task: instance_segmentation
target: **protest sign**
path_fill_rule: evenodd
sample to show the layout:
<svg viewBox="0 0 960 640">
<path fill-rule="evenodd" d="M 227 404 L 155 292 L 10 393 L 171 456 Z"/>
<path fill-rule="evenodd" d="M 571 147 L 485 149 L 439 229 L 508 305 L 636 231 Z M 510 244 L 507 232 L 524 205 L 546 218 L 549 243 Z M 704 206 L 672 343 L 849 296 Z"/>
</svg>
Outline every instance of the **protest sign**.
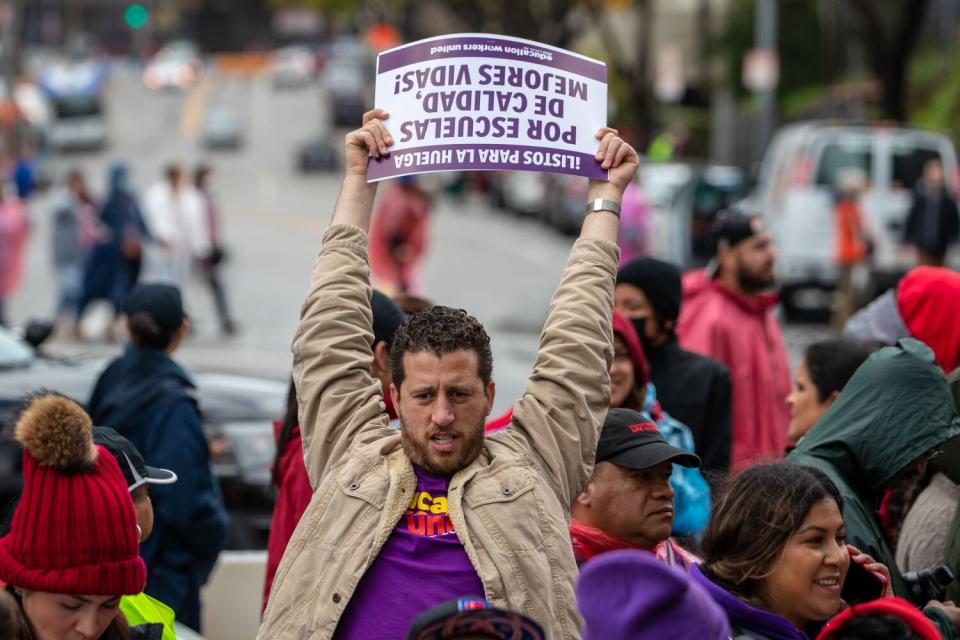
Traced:
<svg viewBox="0 0 960 640">
<path fill-rule="evenodd" d="M 603 63 L 554 47 L 522 39 L 482 34 L 458 34 L 422 40 L 387 51 L 378 56 L 375 105 L 391 114 L 384 124 L 395 141 L 389 156 L 371 160 L 367 171 L 370 182 L 405 175 L 438 171 L 479 170 L 522 170 L 556 172 L 606 180 L 607 173 L 594 158 L 598 145 L 594 134 L 607 123 L 607 69 Z"/>
</svg>

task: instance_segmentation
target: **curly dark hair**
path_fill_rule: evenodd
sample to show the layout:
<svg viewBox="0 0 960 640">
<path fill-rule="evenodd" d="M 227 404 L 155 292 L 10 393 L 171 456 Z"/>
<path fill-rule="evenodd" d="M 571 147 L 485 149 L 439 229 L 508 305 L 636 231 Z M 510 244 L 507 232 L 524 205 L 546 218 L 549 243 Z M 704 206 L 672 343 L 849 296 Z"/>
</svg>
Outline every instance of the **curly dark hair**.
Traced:
<svg viewBox="0 0 960 640">
<path fill-rule="evenodd" d="M 393 383 L 399 390 L 405 377 L 403 358 L 406 353 L 429 352 L 439 357 L 463 349 L 476 351 L 478 359 L 478 374 L 486 386 L 491 380 L 493 361 L 489 337 L 481 323 L 464 310 L 441 306 L 434 306 L 428 310 L 410 315 L 405 323 L 397 330 L 391 347 L 390 358 Z"/>
</svg>

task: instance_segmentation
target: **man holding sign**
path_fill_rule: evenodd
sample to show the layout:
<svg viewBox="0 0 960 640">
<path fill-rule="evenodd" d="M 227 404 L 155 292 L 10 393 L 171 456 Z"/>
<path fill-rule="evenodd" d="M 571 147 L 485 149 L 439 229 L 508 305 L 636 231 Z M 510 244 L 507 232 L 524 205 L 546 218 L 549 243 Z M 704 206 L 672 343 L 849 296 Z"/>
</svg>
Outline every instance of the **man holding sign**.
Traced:
<svg viewBox="0 0 960 640">
<path fill-rule="evenodd" d="M 495 399 L 489 338 L 480 323 L 463 311 L 440 306 L 413 316 L 397 331 L 392 348 L 393 378 L 390 393 L 402 424 L 399 431 L 389 428 L 379 382 L 370 375 L 372 335 L 367 237 L 377 184 L 368 182 L 368 164 L 388 154 L 394 139 L 383 124 L 389 115 L 379 108 L 364 115 L 362 128 L 346 135 L 345 178 L 313 275 L 292 350 L 306 465 L 315 492 L 279 567 L 259 635 L 262 640 L 314 638 L 403 638 L 417 613 L 453 598 L 481 595 L 493 605 L 532 616 L 554 638 L 579 638 L 574 588 L 577 568 L 567 534 L 571 505 L 591 474 L 599 430 L 609 406 L 613 295 L 618 255 L 616 244 L 619 202 L 639 163 L 636 152 L 607 127 L 599 131 L 595 163 L 610 179 L 590 181 L 586 216 L 579 240 L 574 246 L 541 336 L 539 353 L 524 396 L 515 403 L 511 427 L 485 438 L 483 425 Z"/>
</svg>

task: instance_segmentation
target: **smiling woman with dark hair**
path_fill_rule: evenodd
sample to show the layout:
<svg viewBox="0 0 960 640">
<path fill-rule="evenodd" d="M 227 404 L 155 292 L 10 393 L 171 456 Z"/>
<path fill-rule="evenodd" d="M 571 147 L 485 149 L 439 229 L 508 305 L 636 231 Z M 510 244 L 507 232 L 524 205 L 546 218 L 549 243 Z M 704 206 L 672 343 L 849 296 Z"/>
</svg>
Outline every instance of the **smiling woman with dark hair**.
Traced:
<svg viewBox="0 0 960 640">
<path fill-rule="evenodd" d="M 716 507 L 703 539 L 704 564 L 689 571 L 727 613 L 736 638 L 775 640 L 806 640 L 806 628 L 834 616 L 841 607 L 841 591 L 853 556 L 866 570 L 885 573 L 885 568 L 846 544 L 842 511 L 843 501 L 838 490 L 825 474 L 813 468 L 784 462 L 753 467 L 736 478 Z"/>
</svg>

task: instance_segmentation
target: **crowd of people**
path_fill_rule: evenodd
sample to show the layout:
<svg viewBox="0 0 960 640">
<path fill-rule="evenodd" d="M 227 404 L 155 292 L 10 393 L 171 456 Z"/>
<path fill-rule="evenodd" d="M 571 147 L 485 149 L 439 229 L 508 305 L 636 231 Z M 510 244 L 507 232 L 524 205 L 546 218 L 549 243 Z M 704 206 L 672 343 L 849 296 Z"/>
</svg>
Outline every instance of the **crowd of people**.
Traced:
<svg viewBox="0 0 960 640">
<path fill-rule="evenodd" d="M 165 170 L 164 177 L 147 188 L 141 200 L 134 191 L 128 166 L 118 162 L 109 169 L 107 192 L 100 199 L 90 192 L 85 175 L 79 169 L 68 170 L 63 183 L 50 197 L 50 251 L 57 287 L 54 315 L 63 333 L 83 340 L 82 322 L 92 302 L 104 301 L 113 308 L 113 322 L 105 329 L 108 341 L 117 338 L 124 298 L 136 283 L 168 282 L 182 289 L 194 272 L 209 286 L 223 335 L 233 335 L 237 328 L 228 306 L 226 293 L 219 270 L 226 255 L 222 235 L 222 217 L 211 188 L 212 166 L 203 164 L 196 167 L 190 181 L 179 164 L 170 164 Z M 31 226 L 31 216 L 24 210 L 22 199 L 5 198 L 0 190 L 0 303 L 0 323 L 4 323 L 3 302 L 20 287 L 26 242 Z"/>
<path fill-rule="evenodd" d="M 683 274 L 673 265 L 643 256 L 620 262 L 619 213 L 640 158 L 613 128 L 599 130 L 597 159 L 610 178 L 589 181 L 586 217 L 550 305 L 528 387 L 503 415 L 491 416 L 496 393 L 490 337 L 468 312 L 418 299 L 415 273 L 395 268 L 395 299 L 371 286 L 377 234 L 392 248 L 388 205 L 375 206 L 377 184 L 367 182 L 367 160 L 389 154 L 388 113 L 373 109 L 345 141 L 345 176 L 312 276 L 296 334 L 286 414 L 275 425 L 277 448 L 272 471 L 277 492 L 258 637 L 265 640 L 304 638 L 647 638 L 771 640 L 960 638 L 956 572 L 960 567 L 960 332 L 960 275 L 933 265 L 915 268 L 889 293 L 848 320 L 842 337 L 811 345 L 792 379 L 774 306 L 774 251 L 760 217 L 731 210 L 714 223 L 715 256 L 706 269 Z M 170 638 L 174 619 L 200 629 L 200 595 L 228 530 L 188 376 L 171 357 L 190 329 L 177 283 L 194 259 L 216 246 L 187 239 L 205 218 L 173 170 L 145 199 L 148 208 L 180 210 L 184 226 L 144 213 L 139 232 L 150 235 L 158 253 L 139 266 L 166 272 L 168 283 L 137 284 L 118 301 L 131 343 L 104 371 L 85 407 L 52 393 L 30 398 L 14 429 L 23 446 L 24 488 L 7 536 L 0 540 L 0 638 Z M 96 212 L 79 179 L 71 184 L 77 234 L 102 247 Z M 122 170 L 114 210 L 137 206 L 124 198 Z"/>
</svg>

